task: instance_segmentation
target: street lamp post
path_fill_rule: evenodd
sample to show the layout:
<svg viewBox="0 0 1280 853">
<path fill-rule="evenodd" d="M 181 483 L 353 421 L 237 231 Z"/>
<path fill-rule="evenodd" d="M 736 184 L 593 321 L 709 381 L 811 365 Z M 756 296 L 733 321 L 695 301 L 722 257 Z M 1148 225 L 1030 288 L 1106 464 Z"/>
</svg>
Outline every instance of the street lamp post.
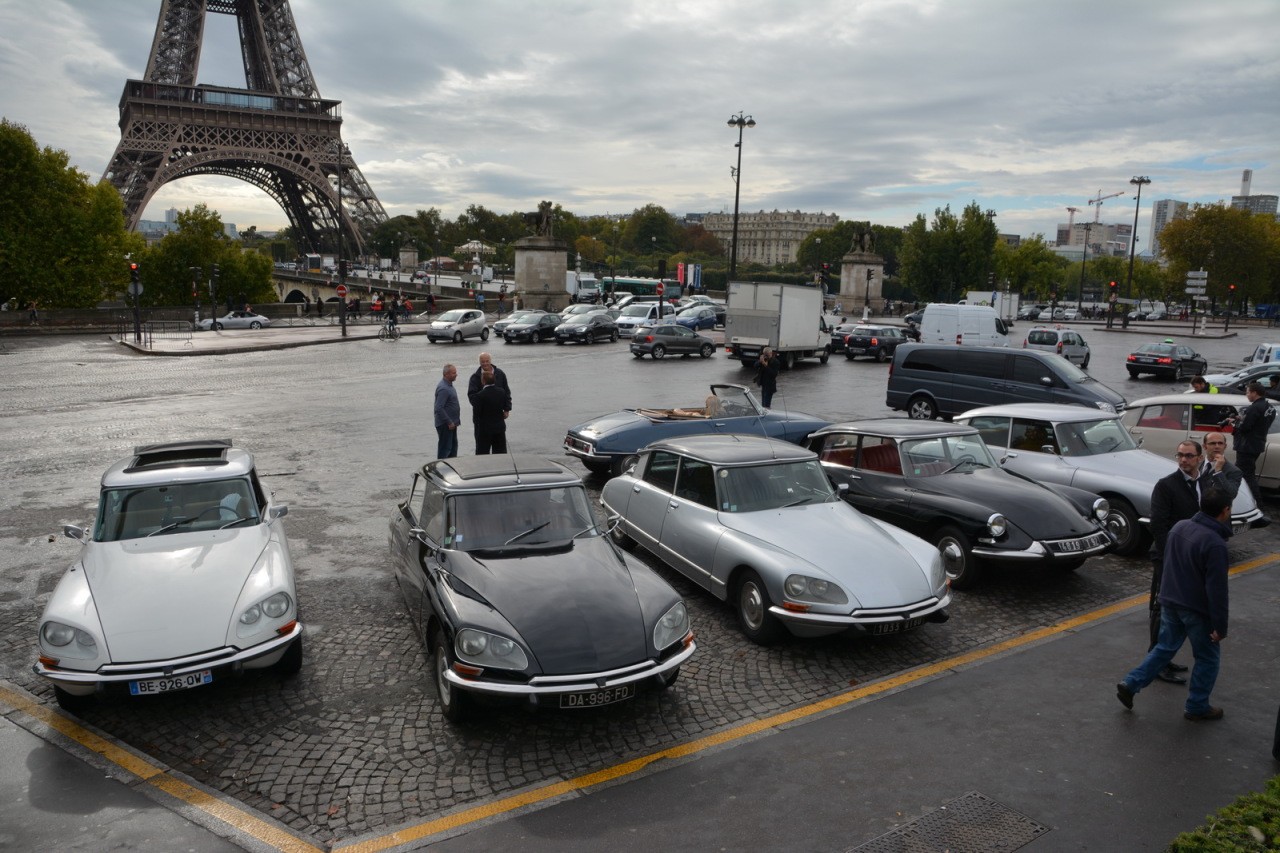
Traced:
<svg viewBox="0 0 1280 853">
<path fill-rule="evenodd" d="M 1134 176 L 1129 182 L 1137 186 L 1137 192 L 1135 202 L 1135 212 L 1133 230 L 1131 237 L 1131 248 L 1125 292 L 1126 298 L 1131 298 L 1132 279 L 1136 250 L 1138 217 L 1140 209 L 1140 198 L 1143 185 L 1151 183 L 1150 177 L 1145 176 Z M 1124 327 L 1128 326 L 1128 315 L 1125 311 Z"/>
<path fill-rule="evenodd" d="M 609 300 L 612 301 L 616 290 L 616 267 L 618 247 L 619 228 L 617 224 L 612 225 L 613 237 L 613 252 L 610 258 L 610 271 Z"/>
<path fill-rule="evenodd" d="M 1087 261 L 1087 255 L 1091 233 L 1091 227 L 1093 223 L 1085 222 L 1085 238 L 1083 246 L 1082 259 L 1082 267 L 1078 293 L 1077 310 L 1082 312 L 1083 308 L 1083 289 L 1085 277 L 1085 268 Z"/>
<path fill-rule="evenodd" d="M 338 143 L 338 194 L 337 203 L 338 215 L 337 219 L 338 233 L 338 261 L 339 283 L 345 289 L 347 265 L 344 261 L 343 214 L 343 163 L 345 146 L 339 138 Z M 346 297 L 339 296 L 339 321 L 341 329 L 341 337 L 346 338 L 348 334 L 346 319 Z"/>
<path fill-rule="evenodd" d="M 654 277 L 657 278 L 657 268 L 656 251 L 657 253 L 656 244 L 656 236 L 651 236 L 651 260 L 654 265 Z"/>
<path fill-rule="evenodd" d="M 738 246 L 739 207 L 740 193 L 740 172 L 741 166 L 743 133 L 745 128 L 757 125 L 752 117 L 739 112 L 728 120 L 728 126 L 739 128 L 739 139 L 736 145 L 737 151 L 737 165 L 732 172 L 735 184 L 735 200 L 728 275 L 728 280 L 732 280 L 736 274 L 736 262 Z"/>
</svg>

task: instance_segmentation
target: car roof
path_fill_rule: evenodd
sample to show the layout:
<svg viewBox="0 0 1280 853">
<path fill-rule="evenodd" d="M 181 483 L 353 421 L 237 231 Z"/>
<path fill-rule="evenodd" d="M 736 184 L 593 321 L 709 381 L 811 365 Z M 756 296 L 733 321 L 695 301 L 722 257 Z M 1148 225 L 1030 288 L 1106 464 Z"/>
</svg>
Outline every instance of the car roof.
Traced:
<svg viewBox="0 0 1280 853">
<path fill-rule="evenodd" d="M 581 479 L 562 464 L 533 454 L 491 454 L 475 456 L 465 456 L 436 460 L 425 464 L 422 469 L 424 475 L 443 486 L 446 490 L 459 492 L 474 491 L 508 490 L 513 488 L 528 487 L 581 485 Z"/>
<path fill-rule="evenodd" d="M 1241 406 L 1251 405 L 1245 394 L 1217 394 L 1193 392 L 1191 393 L 1176 393 L 1157 395 L 1132 401 L 1126 404 L 1126 412 L 1144 406 L 1166 404 L 1203 404 Z"/>
<path fill-rule="evenodd" d="M 104 473 L 101 484 L 103 488 L 114 488 L 226 479 L 246 475 L 254 469 L 253 455 L 247 451 L 233 447 L 231 439 L 204 439 L 136 446 L 132 454 L 117 462 Z"/>
<path fill-rule="evenodd" d="M 731 434 L 694 435 L 661 440 L 648 445 L 645 450 L 667 450 L 718 465 L 745 465 L 766 462 L 802 461 L 816 459 L 815 453 L 786 441 L 748 434 Z"/>
<path fill-rule="evenodd" d="M 923 438 L 959 435 L 977 435 L 977 430 L 970 426 L 938 421 L 919 420 L 907 418 L 879 418 L 833 424 L 816 431 L 812 435 L 816 436 L 835 433 L 848 433 L 899 438 Z"/>
<path fill-rule="evenodd" d="M 1085 406 L 1062 404 L 1020 403 L 980 407 L 965 412 L 956 418 L 968 418 L 993 415 L 1054 421 L 1064 423 L 1093 421 L 1119 418 L 1117 414 Z"/>
</svg>

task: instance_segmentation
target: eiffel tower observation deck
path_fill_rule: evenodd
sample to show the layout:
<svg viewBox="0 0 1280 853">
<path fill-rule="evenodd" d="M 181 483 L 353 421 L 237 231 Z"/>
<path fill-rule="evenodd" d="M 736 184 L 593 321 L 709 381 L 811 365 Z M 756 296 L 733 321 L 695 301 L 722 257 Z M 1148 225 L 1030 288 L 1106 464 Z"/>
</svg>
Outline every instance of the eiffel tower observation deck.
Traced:
<svg viewBox="0 0 1280 853">
<path fill-rule="evenodd" d="M 370 230 L 388 217 L 341 138 L 341 102 L 321 98 L 307 62 L 287 0 L 163 0 L 144 80 L 127 80 L 120 103 L 121 140 L 103 176 L 122 194 L 127 225 L 135 229 L 151 197 L 167 182 L 199 175 L 219 175 L 240 179 L 263 190 L 279 204 L 311 252 L 347 249 L 359 255 Z M 236 16 L 244 65 L 246 89 L 195 84 L 206 14 L 211 12 Z"/>
</svg>

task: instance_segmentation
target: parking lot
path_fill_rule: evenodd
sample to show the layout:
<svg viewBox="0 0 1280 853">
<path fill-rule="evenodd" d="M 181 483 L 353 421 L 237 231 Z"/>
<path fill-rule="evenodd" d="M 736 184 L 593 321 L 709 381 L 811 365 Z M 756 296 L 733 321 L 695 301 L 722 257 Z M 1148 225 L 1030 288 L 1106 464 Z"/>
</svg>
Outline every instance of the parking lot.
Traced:
<svg viewBox="0 0 1280 853">
<path fill-rule="evenodd" d="M 30 673 L 36 622 L 46 597 L 77 551 L 75 543 L 58 535 L 63 524 L 89 522 L 102 470 L 137 444 L 197 437 L 229 437 L 254 452 L 266 485 L 291 508 L 286 522 L 299 575 L 300 608 L 308 631 L 307 659 L 297 680 L 282 682 L 269 672 L 145 700 L 111 699 L 84 713 L 85 721 L 322 845 L 382 831 L 555 780 L 568 779 L 972 649 L 1015 637 L 1147 589 L 1150 568 L 1144 559 L 1096 558 L 1074 573 L 1000 570 L 979 590 L 956 594 L 950 622 L 875 640 L 790 640 L 767 650 L 742 640 L 729 610 L 650 560 L 687 600 L 700 649 L 671 691 L 600 709 L 571 712 L 495 708 L 473 726 L 451 727 L 438 713 L 421 644 L 403 613 L 386 554 L 387 521 L 415 468 L 430 459 L 435 445 L 430 396 L 445 361 L 455 362 L 464 380 L 484 348 L 509 375 L 515 404 L 508 427 L 511 448 L 559 459 L 565 427 L 625 406 L 699 405 L 712 382 L 750 382 L 750 373 L 719 353 L 711 359 L 634 360 L 623 343 L 591 346 L 440 344 L 409 336 L 394 344 L 361 339 L 338 345 L 178 359 L 140 357 L 103 338 L 19 339 L 7 343 L 4 468 L 9 478 L 0 530 L 0 676 L 52 703 L 52 691 Z M 836 421 L 890 415 L 883 402 L 887 365 L 833 358 L 826 366 L 807 362 L 782 375 L 774 404 Z M 1080 326 L 1093 351 L 1090 373 L 1131 399 L 1170 390 L 1168 381 L 1127 379 L 1122 359 L 1137 343 L 1169 337 L 1167 329 L 1106 333 Z M 1238 366 L 1245 353 L 1277 336 L 1266 329 L 1246 329 L 1237 336 L 1195 342 L 1212 367 Z M 1275 526 L 1233 540 L 1233 561 L 1276 549 Z M 596 497 L 603 480 L 589 476 L 588 487 Z M 1015 343 L 1031 324 L 1016 325 Z"/>
</svg>

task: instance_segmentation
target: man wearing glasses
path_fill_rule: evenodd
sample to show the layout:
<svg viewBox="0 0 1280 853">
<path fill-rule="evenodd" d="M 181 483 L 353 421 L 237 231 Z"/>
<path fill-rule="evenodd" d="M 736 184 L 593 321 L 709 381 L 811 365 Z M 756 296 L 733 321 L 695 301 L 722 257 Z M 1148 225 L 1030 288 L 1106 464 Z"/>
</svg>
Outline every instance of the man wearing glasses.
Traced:
<svg viewBox="0 0 1280 853">
<path fill-rule="evenodd" d="M 1179 469 L 1157 481 L 1152 493 L 1150 531 L 1152 535 L 1151 557 L 1153 568 L 1149 605 L 1149 650 L 1154 648 L 1159 638 L 1161 619 L 1161 607 L 1159 598 L 1166 544 L 1170 530 L 1177 522 L 1191 518 L 1199 511 L 1201 476 L 1204 469 L 1204 461 L 1202 449 L 1198 442 L 1189 440 L 1179 443 L 1175 457 Z M 1171 661 L 1154 676 L 1167 683 L 1184 684 L 1186 667 Z"/>
<path fill-rule="evenodd" d="M 1234 501 L 1243 480 L 1243 472 L 1225 457 L 1227 443 L 1225 435 L 1219 432 L 1211 432 L 1204 437 L 1204 447 L 1205 457 L 1200 477 L 1210 476 L 1213 487 L 1223 491 Z"/>
</svg>

